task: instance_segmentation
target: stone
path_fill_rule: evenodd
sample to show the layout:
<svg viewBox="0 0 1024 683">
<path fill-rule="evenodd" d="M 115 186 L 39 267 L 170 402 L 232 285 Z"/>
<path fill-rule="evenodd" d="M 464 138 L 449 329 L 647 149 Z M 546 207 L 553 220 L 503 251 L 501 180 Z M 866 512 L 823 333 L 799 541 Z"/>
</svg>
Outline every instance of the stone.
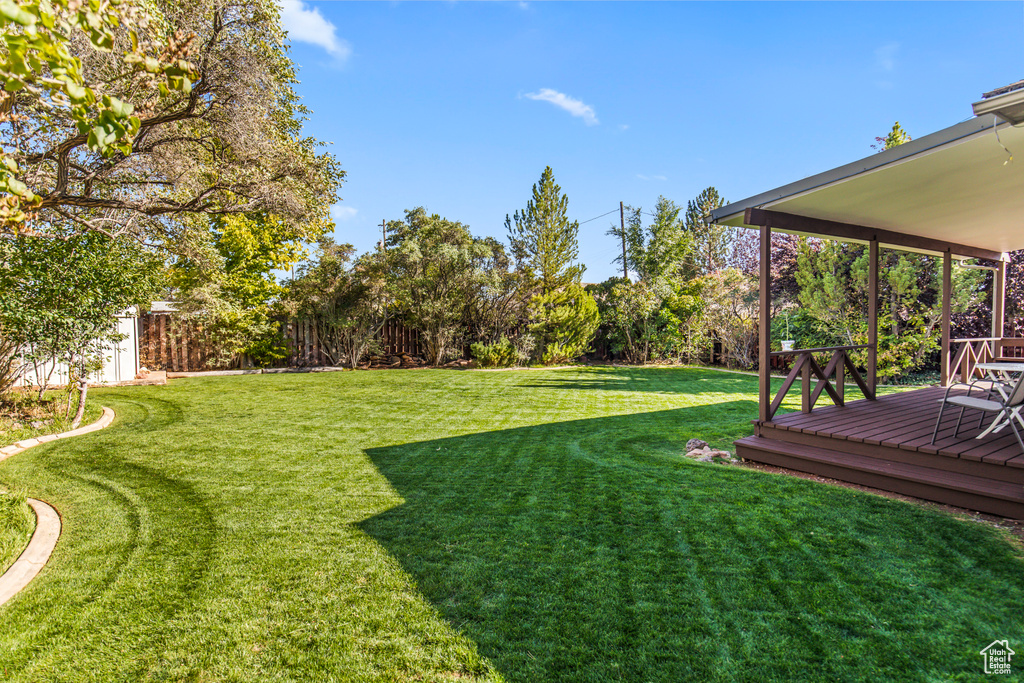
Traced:
<svg viewBox="0 0 1024 683">
<path fill-rule="evenodd" d="M 709 455 L 708 456 L 704 456 L 697 458 L 698 463 L 699 462 L 713 462 L 713 457 Z"/>
<path fill-rule="evenodd" d="M 44 422 L 40 421 L 34 421 L 30 423 L 30 425 L 33 429 L 39 429 L 43 427 L 44 426 Z"/>
<path fill-rule="evenodd" d="M 688 441 L 686 445 L 686 451 L 688 452 L 702 449 L 708 447 L 708 443 L 704 441 L 699 439 L 693 438 Z"/>
</svg>

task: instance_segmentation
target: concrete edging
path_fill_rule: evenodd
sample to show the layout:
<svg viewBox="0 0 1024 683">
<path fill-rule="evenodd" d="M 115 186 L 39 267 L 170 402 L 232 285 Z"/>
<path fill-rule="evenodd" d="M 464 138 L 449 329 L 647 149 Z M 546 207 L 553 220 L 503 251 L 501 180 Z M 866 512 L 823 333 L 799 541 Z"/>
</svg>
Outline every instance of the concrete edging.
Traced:
<svg viewBox="0 0 1024 683">
<path fill-rule="evenodd" d="M 62 526 L 59 514 L 49 503 L 28 497 L 27 501 L 36 515 L 37 524 L 27 547 L 7 571 L 0 576 L 0 605 L 3 605 L 29 584 L 41 570 L 51 556 L 61 533 Z M 96 422 L 64 433 L 47 435 L 36 438 L 24 440 L 0 449 L 0 461 L 40 444 L 97 431 L 110 425 L 116 415 L 109 407 L 102 407 L 103 414 Z"/>
<path fill-rule="evenodd" d="M 58 513 L 53 507 L 42 501 L 30 498 L 26 500 L 32 508 L 37 518 L 37 524 L 27 547 L 14 563 L 0 578 L 0 605 L 3 605 L 29 584 L 41 570 L 53 552 L 61 532 L 61 521 Z"/>
</svg>

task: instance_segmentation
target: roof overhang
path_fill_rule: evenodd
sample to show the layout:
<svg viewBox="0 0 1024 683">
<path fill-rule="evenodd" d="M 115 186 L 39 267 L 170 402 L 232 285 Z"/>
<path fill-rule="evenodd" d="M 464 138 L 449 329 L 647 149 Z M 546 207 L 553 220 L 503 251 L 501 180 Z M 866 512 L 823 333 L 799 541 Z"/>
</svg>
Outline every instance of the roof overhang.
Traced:
<svg viewBox="0 0 1024 683">
<path fill-rule="evenodd" d="M 989 113 L 871 156 L 726 206 L 712 213 L 715 222 L 725 225 L 755 227 L 750 217 L 773 214 L 805 219 L 771 226 L 782 232 L 833 237 L 859 242 L 876 239 L 887 246 L 926 253 L 949 251 L 961 258 L 1002 258 L 1005 253 L 1024 248 L 1024 126 L 1014 126 Z M 828 229 L 837 225 L 844 228 L 838 236 Z M 751 214 L 747 209 L 768 209 L 764 212 Z M 1021 156 L 1014 161 L 1011 152 Z"/>
</svg>

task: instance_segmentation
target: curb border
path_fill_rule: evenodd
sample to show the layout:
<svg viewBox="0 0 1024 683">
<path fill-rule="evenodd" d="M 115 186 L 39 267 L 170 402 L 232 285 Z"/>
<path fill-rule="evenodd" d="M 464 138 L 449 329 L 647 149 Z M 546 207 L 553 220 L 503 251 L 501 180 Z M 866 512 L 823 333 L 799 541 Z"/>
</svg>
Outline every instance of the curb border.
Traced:
<svg viewBox="0 0 1024 683">
<path fill-rule="evenodd" d="M 28 497 L 28 503 L 36 515 L 37 523 L 28 545 L 19 557 L 0 577 L 0 607 L 28 585 L 38 574 L 47 562 L 56 546 L 62 530 L 62 525 L 59 513 L 49 503 Z M 31 447 L 57 440 L 85 434 L 105 428 L 111 424 L 115 416 L 112 409 L 102 406 L 103 414 L 96 422 L 64 433 L 47 435 L 20 441 L 0 449 L 0 462 Z"/>
<path fill-rule="evenodd" d="M 0 578 L 0 607 L 12 598 L 32 581 L 49 559 L 58 541 L 62 527 L 59 514 L 51 505 L 39 500 L 30 498 L 26 500 L 32 508 L 37 518 L 36 528 L 27 547 L 19 557 Z"/>
</svg>

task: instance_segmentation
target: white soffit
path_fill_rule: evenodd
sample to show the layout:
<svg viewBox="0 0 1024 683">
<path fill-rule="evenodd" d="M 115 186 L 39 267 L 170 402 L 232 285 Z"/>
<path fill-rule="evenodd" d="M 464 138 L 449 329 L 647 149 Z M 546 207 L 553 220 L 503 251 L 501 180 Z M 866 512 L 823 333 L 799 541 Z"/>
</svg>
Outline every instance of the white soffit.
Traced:
<svg viewBox="0 0 1024 683">
<path fill-rule="evenodd" d="M 937 145 L 928 145 L 928 138 L 936 138 L 965 125 L 961 124 L 878 155 L 880 163 L 886 154 L 893 160 L 875 166 L 871 157 L 719 209 L 715 214 L 723 225 L 745 226 L 743 211 L 750 207 L 882 229 L 1001 252 L 1024 249 L 1024 126 L 1014 127 L 1003 123 L 993 131 L 991 115 L 970 121 L 982 129 Z M 848 170 L 857 165 L 874 167 L 856 173 Z M 1015 155 L 1012 162 L 1004 146 Z M 912 152 L 911 144 L 920 151 Z M 894 155 L 897 151 L 911 154 Z"/>
</svg>

